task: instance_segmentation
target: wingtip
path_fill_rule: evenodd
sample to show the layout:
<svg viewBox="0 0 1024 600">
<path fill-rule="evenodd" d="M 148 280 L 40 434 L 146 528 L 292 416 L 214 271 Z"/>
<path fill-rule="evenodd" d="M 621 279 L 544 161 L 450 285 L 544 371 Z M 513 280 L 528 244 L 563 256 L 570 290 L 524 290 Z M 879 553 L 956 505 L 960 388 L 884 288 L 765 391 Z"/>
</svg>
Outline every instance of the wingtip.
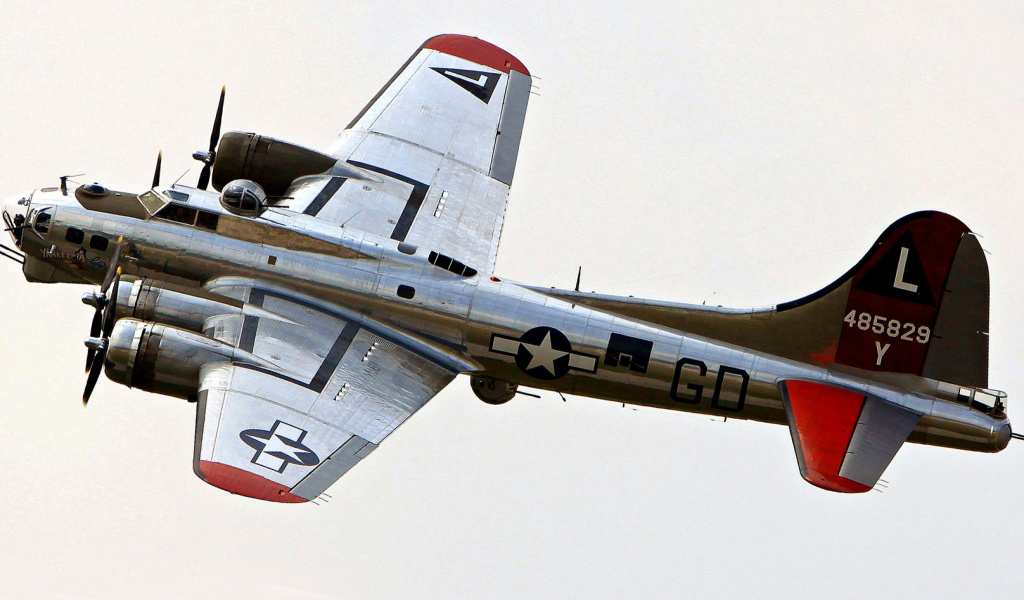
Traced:
<svg viewBox="0 0 1024 600">
<path fill-rule="evenodd" d="M 430 49 L 461 58 L 508 73 L 513 70 L 529 76 L 529 71 L 521 61 L 505 50 L 491 43 L 476 37 L 458 34 L 442 34 L 429 39 L 424 47 Z"/>
<path fill-rule="evenodd" d="M 267 501 L 282 503 L 304 503 L 310 500 L 291 493 L 288 487 L 240 468 L 216 462 L 200 460 L 197 473 L 205 482 L 209 484 L 234 494 Z"/>
</svg>

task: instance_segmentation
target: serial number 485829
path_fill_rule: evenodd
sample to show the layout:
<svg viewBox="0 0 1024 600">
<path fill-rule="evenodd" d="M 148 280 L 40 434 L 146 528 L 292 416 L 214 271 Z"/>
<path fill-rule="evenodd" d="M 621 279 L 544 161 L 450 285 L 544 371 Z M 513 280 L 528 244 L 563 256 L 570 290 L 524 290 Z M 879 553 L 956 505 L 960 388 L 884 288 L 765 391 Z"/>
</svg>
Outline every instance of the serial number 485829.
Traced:
<svg viewBox="0 0 1024 600">
<path fill-rule="evenodd" d="M 866 312 L 859 312 L 852 309 L 843 319 L 851 328 L 856 327 L 861 330 L 866 331 L 870 329 L 873 333 L 886 335 L 891 338 L 896 338 L 906 341 L 912 341 L 926 345 L 930 339 L 931 331 L 928 326 L 918 326 L 912 323 L 905 323 L 879 315 L 872 315 Z"/>
</svg>

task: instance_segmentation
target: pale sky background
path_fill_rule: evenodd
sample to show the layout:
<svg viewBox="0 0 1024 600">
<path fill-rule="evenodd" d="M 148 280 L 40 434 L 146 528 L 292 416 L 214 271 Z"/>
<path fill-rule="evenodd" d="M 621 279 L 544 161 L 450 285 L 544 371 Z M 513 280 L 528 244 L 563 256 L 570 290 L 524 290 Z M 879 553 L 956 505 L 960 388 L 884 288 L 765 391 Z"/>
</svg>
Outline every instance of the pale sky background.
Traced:
<svg viewBox="0 0 1024 600">
<path fill-rule="evenodd" d="M 597 2 L 565 9 L 557 2 L 58 2 L 17 0 L 0 4 L 0 198 L 57 183 L 57 175 L 82 172 L 112 188 L 141 191 L 149 184 L 157 151 L 163 149 L 165 181 L 191 168 L 184 181 L 195 183 L 200 167 L 189 154 L 206 145 L 220 87 L 228 88 L 223 130 L 254 131 L 323 149 L 426 37 L 449 31 L 479 36 L 516 54 L 538 78 L 539 96 L 532 96 L 498 264 L 499 276 L 570 288 L 581 264 L 585 290 L 732 306 L 771 305 L 823 288 L 855 262 L 889 223 L 915 210 L 939 209 L 957 216 L 982 235 L 992 273 L 991 386 L 1010 393 L 1009 414 L 1024 432 L 1024 352 L 1017 300 L 1024 295 L 1021 230 L 1024 219 L 1024 5 L 1018 1 L 973 3 L 849 3 Z M 332 489 L 328 506 L 277 505 L 233 496 L 202 483 L 191 471 L 194 405 L 101 381 L 87 410 L 80 403 L 90 310 L 78 300 L 86 287 L 26 283 L 14 262 L 0 263 L 2 371 L 0 375 L 0 598 L 684 598 L 912 598 L 1011 597 L 1024 587 L 1024 441 L 995 456 L 907 444 L 885 474 L 889 491 L 852 496 L 823 492 L 800 479 L 788 431 L 782 427 L 646 409 L 546 393 L 493 408 L 477 400 L 460 377 Z"/>
</svg>

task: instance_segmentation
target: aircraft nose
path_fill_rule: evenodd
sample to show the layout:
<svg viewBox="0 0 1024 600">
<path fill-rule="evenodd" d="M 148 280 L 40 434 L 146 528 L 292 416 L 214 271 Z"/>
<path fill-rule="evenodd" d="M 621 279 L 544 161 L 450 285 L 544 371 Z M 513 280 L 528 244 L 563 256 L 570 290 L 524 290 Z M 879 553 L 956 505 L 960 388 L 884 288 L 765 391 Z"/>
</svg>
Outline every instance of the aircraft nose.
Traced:
<svg viewBox="0 0 1024 600">
<path fill-rule="evenodd" d="M 21 232 L 21 228 L 25 223 L 29 200 L 23 196 L 15 196 L 5 201 L 3 207 L 3 218 L 5 229 L 9 230 L 16 244 L 20 246 Z"/>
</svg>

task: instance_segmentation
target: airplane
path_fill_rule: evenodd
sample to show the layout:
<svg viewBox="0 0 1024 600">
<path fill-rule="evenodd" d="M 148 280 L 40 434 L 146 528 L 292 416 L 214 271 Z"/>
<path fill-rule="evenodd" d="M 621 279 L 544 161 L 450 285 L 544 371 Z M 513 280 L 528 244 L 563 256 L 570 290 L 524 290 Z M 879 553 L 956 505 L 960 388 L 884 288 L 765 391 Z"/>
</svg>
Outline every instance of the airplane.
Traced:
<svg viewBox="0 0 1024 600">
<path fill-rule="evenodd" d="M 579 292 L 507 281 L 495 273 L 496 258 L 533 80 L 524 64 L 505 50 L 475 37 L 450 34 L 428 38 L 324 152 L 253 133 L 220 133 L 225 93 L 222 89 L 208 149 L 192 155 L 203 164 L 197 186 L 160 184 L 160 155 L 150 190 L 138 194 L 62 180 L 4 203 L 3 219 L 16 247 L 0 246 L 3 256 L 19 262 L 28 282 L 99 285 L 82 299 L 95 310 L 87 345 L 85 404 L 103 371 L 112 382 L 197 404 L 193 468 L 199 479 L 234 494 L 287 504 L 314 501 L 460 374 L 468 375 L 472 391 L 484 402 L 499 406 L 528 388 L 650 407 L 787 425 L 801 476 L 812 485 L 834 492 L 860 493 L 872 490 L 904 442 L 997 453 L 1015 437 L 1006 414 L 1006 394 L 988 388 L 988 266 L 978 238 L 960 220 L 937 211 L 908 214 L 887 228 L 859 262 L 829 286 L 804 298 L 764 308 L 736 309 Z"/>
</svg>

